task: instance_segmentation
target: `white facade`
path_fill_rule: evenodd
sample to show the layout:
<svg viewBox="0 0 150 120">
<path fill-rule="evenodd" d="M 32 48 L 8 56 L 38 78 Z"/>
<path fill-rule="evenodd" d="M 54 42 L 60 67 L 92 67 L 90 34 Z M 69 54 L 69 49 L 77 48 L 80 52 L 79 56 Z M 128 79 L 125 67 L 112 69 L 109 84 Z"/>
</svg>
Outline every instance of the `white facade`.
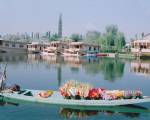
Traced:
<svg viewBox="0 0 150 120">
<path fill-rule="evenodd" d="M 136 40 L 131 43 L 131 52 L 134 53 L 146 54 L 150 54 L 150 39 L 145 39 L 141 40 Z"/>
</svg>

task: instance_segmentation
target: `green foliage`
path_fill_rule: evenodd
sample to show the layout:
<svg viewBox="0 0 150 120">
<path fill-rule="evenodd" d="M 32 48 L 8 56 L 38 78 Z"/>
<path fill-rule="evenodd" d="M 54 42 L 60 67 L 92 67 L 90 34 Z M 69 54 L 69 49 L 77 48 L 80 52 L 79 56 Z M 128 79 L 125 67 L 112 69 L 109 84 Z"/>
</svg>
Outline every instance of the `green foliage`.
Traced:
<svg viewBox="0 0 150 120">
<path fill-rule="evenodd" d="M 53 34 L 50 38 L 50 41 L 57 41 L 59 37 L 58 36 L 57 34 Z"/>
<path fill-rule="evenodd" d="M 75 42 L 81 41 L 82 39 L 82 35 L 76 34 L 72 34 L 70 38 Z"/>
<path fill-rule="evenodd" d="M 89 43 L 93 43 L 94 41 L 94 44 L 97 40 L 98 39 L 100 38 L 101 33 L 97 31 L 88 31 L 86 34 L 86 39 Z"/>
<path fill-rule="evenodd" d="M 117 51 L 120 51 L 125 45 L 126 44 L 124 34 L 120 32 L 118 32 L 116 37 L 115 44 Z"/>
<path fill-rule="evenodd" d="M 108 25 L 110 26 L 106 26 L 106 30 L 105 33 L 101 34 L 99 33 L 101 32 L 95 31 L 88 31 L 86 35 L 86 39 L 88 43 L 89 42 L 97 44 L 101 46 L 103 52 L 117 52 L 121 50 L 125 45 L 126 41 L 125 43 L 125 37 L 123 33 L 119 31 L 117 25 Z"/>
</svg>

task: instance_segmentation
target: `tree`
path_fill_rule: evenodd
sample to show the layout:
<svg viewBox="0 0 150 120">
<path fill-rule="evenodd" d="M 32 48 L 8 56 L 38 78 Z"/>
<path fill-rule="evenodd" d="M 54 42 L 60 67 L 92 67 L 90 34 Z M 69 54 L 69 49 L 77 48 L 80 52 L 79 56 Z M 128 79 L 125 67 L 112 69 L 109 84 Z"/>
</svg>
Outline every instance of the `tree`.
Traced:
<svg viewBox="0 0 150 120">
<path fill-rule="evenodd" d="M 57 34 L 53 34 L 50 38 L 50 41 L 57 41 L 59 37 L 58 36 Z"/>
<path fill-rule="evenodd" d="M 108 25 L 110 26 L 106 26 L 106 32 L 107 33 L 103 34 L 103 39 L 104 39 L 102 43 L 102 45 L 105 45 L 106 51 L 111 51 L 111 52 L 115 51 L 119 51 L 120 50 L 124 47 L 122 46 L 125 46 L 125 37 L 123 33 L 119 31 L 117 26 L 115 25 Z"/>
<path fill-rule="evenodd" d="M 114 45 L 116 38 L 118 30 L 118 27 L 115 25 L 108 25 L 110 26 L 106 26 L 106 33 L 107 45 L 110 46 L 114 46 Z"/>
<path fill-rule="evenodd" d="M 88 31 L 86 34 L 86 39 L 89 43 L 93 43 L 93 42 L 97 43 L 97 41 L 100 37 L 101 33 L 97 31 Z"/>
<path fill-rule="evenodd" d="M 72 34 L 70 38 L 75 42 L 81 41 L 82 39 L 82 35 L 76 34 Z"/>
<path fill-rule="evenodd" d="M 119 31 L 117 25 L 109 25 L 105 27 L 106 31 L 106 32 L 102 34 L 100 32 L 96 31 L 88 31 L 86 34 L 86 41 L 92 43 L 100 45 L 103 52 L 115 52 L 121 50 L 125 45 L 125 37 L 123 33 Z"/>
<path fill-rule="evenodd" d="M 122 32 L 118 32 L 116 37 L 115 44 L 117 51 L 119 51 L 124 47 L 126 43 L 124 34 Z"/>
</svg>

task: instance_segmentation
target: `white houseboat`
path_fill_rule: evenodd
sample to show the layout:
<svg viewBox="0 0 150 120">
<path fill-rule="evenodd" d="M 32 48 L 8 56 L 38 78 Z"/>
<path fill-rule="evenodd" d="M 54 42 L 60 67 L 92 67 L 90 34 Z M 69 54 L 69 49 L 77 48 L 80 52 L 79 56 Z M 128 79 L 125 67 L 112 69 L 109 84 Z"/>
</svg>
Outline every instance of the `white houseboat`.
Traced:
<svg viewBox="0 0 150 120">
<path fill-rule="evenodd" d="M 44 43 L 34 42 L 30 43 L 32 44 L 27 44 L 27 49 L 29 53 L 40 53 L 41 52 L 46 48 L 50 46 L 48 43 Z"/>
<path fill-rule="evenodd" d="M 53 41 L 49 43 L 49 46 L 44 49 L 43 50 L 41 53 L 43 55 L 61 55 L 64 51 L 64 49 L 68 48 L 68 42 L 62 41 Z"/>
<path fill-rule="evenodd" d="M 150 56 L 150 37 L 145 37 L 144 39 L 140 40 L 135 40 L 131 42 L 131 52 L 136 55 L 141 56 Z"/>
</svg>

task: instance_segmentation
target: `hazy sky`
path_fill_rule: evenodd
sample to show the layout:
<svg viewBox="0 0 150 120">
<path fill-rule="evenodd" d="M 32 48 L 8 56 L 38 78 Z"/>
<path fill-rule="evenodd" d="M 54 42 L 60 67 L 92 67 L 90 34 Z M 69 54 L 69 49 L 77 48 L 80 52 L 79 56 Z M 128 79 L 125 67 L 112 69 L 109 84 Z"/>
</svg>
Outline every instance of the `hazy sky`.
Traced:
<svg viewBox="0 0 150 120">
<path fill-rule="evenodd" d="M 44 32 L 49 30 L 53 32 L 57 32 L 59 12 L 63 14 L 63 35 L 69 35 L 72 33 L 80 33 L 84 34 L 88 30 L 97 30 L 103 33 L 106 25 L 113 24 L 117 24 L 120 30 L 120 31 L 124 32 L 127 37 L 133 37 L 137 33 L 145 32 L 146 33 L 150 32 L 150 0 L 0 0 L 0 34 L 9 33 L 14 33 L 21 32 L 19 33 L 28 32 Z"/>
</svg>

